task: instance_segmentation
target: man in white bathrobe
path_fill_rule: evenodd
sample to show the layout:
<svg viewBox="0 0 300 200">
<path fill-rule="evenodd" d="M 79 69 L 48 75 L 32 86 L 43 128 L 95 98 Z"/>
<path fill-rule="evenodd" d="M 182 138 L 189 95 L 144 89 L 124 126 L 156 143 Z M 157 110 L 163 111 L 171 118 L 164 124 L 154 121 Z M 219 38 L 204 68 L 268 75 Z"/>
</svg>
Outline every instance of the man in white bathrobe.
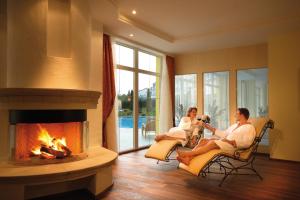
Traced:
<svg viewBox="0 0 300 200">
<path fill-rule="evenodd" d="M 220 149 L 225 152 L 229 153 L 233 153 L 236 149 L 245 148 L 249 147 L 252 143 L 256 135 L 254 126 L 247 121 L 250 114 L 247 108 L 238 108 L 236 116 L 237 123 L 233 124 L 226 131 L 222 131 L 204 123 L 203 126 L 209 130 L 215 135 L 218 136 L 217 138 L 203 139 L 199 142 L 197 146 L 191 151 L 182 151 L 178 150 L 177 152 L 178 154 L 177 159 L 184 164 L 189 165 L 190 161 L 196 156 L 207 152 L 214 149 Z"/>
</svg>

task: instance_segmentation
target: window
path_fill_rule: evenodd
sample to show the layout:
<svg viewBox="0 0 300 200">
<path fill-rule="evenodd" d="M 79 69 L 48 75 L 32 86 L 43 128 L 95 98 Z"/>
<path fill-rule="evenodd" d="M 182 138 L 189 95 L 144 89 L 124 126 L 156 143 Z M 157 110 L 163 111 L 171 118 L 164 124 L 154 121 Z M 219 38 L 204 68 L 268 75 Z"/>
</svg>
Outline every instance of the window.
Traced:
<svg viewBox="0 0 300 200">
<path fill-rule="evenodd" d="M 117 69 L 116 72 L 116 84 L 118 100 L 118 113 L 119 121 L 118 119 L 119 124 L 118 128 L 119 140 L 119 150 L 123 150 L 132 149 L 134 146 L 134 130 L 133 132 L 134 124 L 134 120 L 133 122 L 134 115 L 133 110 L 134 106 L 133 101 L 133 82 L 134 84 L 133 72 L 130 71 Z"/>
<path fill-rule="evenodd" d="M 134 65 L 134 50 L 130 48 L 123 46 L 119 45 L 115 45 L 115 50 L 116 64 L 119 65 L 130 67 L 133 67 Z"/>
<path fill-rule="evenodd" d="M 181 118 L 186 114 L 188 108 L 192 106 L 196 106 L 197 104 L 197 75 L 195 74 L 192 74 L 188 75 L 176 75 L 175 78 L 175 123 L 177 127 L 179 123 Z"/>
<path fill-rule="evenodd" d="M 213 73 L 204 73 L 203 81 L 204 91 L 204 114 L 208 115 L 211 119 L 211 125 L 220 129 L 224 130 L 228 128 L 229 124 L 229 72 L 215 72 Z"/>
<path fill-rule="evenodd" d="M 259 69 L 237 70 L 237 107 L 244 107 L 248 108 L 250 113 L 250 117 L 261 117 L 268 116 L 268 68 Z M 268 134 L 265 134 L 263 139 L 261 143 L 266 145 L 268 142 Z"/>
<path fill-rule="evenodd" d="M 156 72 L 157 68 L 157 57 L 153 55 L 152 55 L 142 52 L 139 51 L 138 54 L 138 63 L 139 61 L 138 65 L 139 69 L 145 70 L 153 72 Z"/>
<path fill-rule="evenodd" d="M 245 107 L 249 109 L 250 115 L 252 117 L 259 117 L 268 116 L 268 71 L 267 67 L 262 69 L 254 69 L 242 70 L 238 70 L 237 75 L 237 89 L 238 107 Z"/>
<path fill-rule="evenodd" d="M 118 101 L 118 109 L 119 125 L 118 129 L 119 139 L 119 150 L 120 152 L 139 148 L 150 145 L 154 140 L 155 134 L 158 129 L 159 103 L 159 85 L 160 75 L 161 57 L 141 50 L 137 48 L 125 46 L 122 44 L 114 44 L 117 67 L 116 74 L 116 78 Z"/>
</svg>

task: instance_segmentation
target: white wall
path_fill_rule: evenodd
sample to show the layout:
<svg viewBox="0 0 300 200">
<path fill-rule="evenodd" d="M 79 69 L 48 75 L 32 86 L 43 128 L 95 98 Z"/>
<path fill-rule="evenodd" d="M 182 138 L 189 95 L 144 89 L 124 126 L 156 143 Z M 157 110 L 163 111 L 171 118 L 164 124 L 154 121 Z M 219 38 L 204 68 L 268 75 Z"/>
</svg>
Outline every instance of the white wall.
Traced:
<svg viewBox="0 0 300 200">
<path fill-rule="evenodd" d="M 1 23 L 0 30 L 0 39 L 1 43 L 0 54 L 1 58 L 7 53 L 7 65 L 2 59 L 0 63 L 0 87 L 41 88 L 51 88 L 74 89 L 102 91 L 102 43 L 103 27 L 102 23 L 92 19 L 89 1 L 77 0 L 73 0 L 65 1 L 62 5 L 58 0 L 56 6 L 63 6 L 58 12 L 54 12 L 48 11 L 48 0 L 28 0 L 24 1 L 14 0 L 1 0 L 1 16 L 0 22 L 7 22 L 7 31 L 5 23 Z M 102 135 L 102 98 L 99 98 L 98 108 L 93 110 L 88 110 L 88 116 L 90 136 L 89 140 L 91 148 L 92 147 L 101 145 Z M 63 25 L 69 25 L 69 28 L 62 28 L 62 23 L 58 23 L 61 17 L 64 21 Z M 63 34 L 65 39 L 64 43 L 58 38 L 60 34 Z M 3 14 L 6 8 L 2 6 L 7 3 L 7 17 Z M 7 48 L 1 45 L 6 39 L 7 35 Z M 66 53 L 69 47 L 70 53 Z M 62 44 L 64 50 L 60 49 Z M 51 37 L 46 37 L 51 33 Z M 54 20 L 49 20 L 49 17 Z"/>
</svg>

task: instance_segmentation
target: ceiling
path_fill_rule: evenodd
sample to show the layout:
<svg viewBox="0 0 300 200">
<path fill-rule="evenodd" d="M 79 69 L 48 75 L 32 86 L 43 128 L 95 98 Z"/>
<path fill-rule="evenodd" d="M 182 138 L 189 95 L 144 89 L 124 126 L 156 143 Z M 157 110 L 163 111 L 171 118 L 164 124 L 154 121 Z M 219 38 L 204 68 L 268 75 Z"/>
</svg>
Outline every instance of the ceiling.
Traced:
<svg viewBox="0 0 300 200">
<path fill-rule="evenodd" d="M 294 30 L 300 28 L 300 0 L 91 0 L 91 9 L 93 18 L 103 23 L 105 31 L 114 35 L 163 52 L 173 54 L 179 54 L 248 45 L 263 43 L 267 42 L 268 38 L 272 35 Z M 138 13 L 135 15 L 131 14 L 133 9 Z M 131 38 L 129 34 L 135 34 Z"/>
</svg>

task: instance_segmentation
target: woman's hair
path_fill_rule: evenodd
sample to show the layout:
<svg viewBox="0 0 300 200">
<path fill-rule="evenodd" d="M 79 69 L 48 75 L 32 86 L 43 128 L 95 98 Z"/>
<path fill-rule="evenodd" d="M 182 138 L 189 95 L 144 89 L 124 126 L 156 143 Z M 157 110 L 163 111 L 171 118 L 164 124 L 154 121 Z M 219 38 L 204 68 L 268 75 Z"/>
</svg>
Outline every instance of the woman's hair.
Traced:
<svg viewBox="0 0 300 200">
<path fill-rule="evenodd" d="M 246 108 L 238 108 L 240 114 L 242 115 L 248 120 L 250 115 L 249 110 Z"/>
<path fill-rule="evenodd" d="M 189 107 L 189 110 L 188 108 L 186 116 L 189 117 L 190 117 L 190 114 L 194 109 L 197 113 L 197 108 L 195 107 Z"/>
</svg>

